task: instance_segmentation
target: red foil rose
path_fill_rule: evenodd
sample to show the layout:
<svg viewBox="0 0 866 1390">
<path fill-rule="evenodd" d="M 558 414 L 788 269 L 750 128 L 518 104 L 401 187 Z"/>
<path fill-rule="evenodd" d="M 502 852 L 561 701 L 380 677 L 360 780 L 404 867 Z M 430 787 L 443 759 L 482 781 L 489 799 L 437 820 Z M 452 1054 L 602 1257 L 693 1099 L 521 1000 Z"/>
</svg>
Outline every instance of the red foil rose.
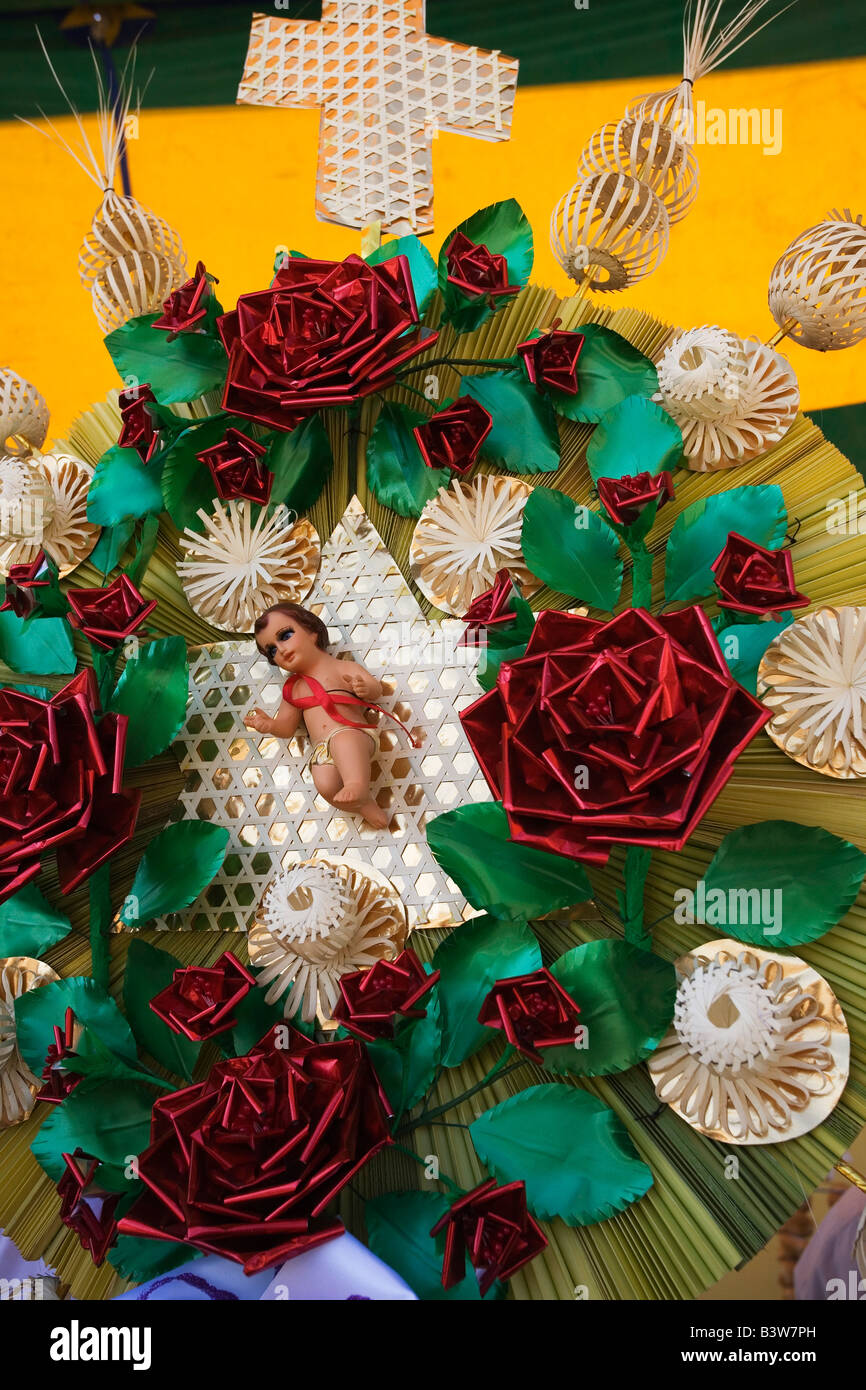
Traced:
<svg viewBox="0 0 866 1390">
<path fill-rule="evenodd" d="M 109 1194 L 98 1186 L 98 1173 L 101 1161 L 77 1148 L 73 1154 L 63 1153 L 66 1170 L 58 1183 L 57 1190 L 61 1198 L 61 1220 L 77 1235 L 82 1246 L 91 1256 L 95 1266 L 102 1264 L 108 1251 L 116 1241 L 118 1229 L 114 1214 L 120 1199 L 120 1194 Z"/>
<path fill-rule="evenodd" d="M 681 849 L 730 776 L 737 757 L 771 715 L 731 677 L 705 613 L 696 606 L 656 617 L 633 608 L 607 622 L 548 609 L 538 617 L 523 658 L 501 667 L 497 685 L 459 715 L 490 789 L 503 802 L 513 840 L 589 862 L 605 863 L 614 843 Z"/>
<path fill-rule="evenodd" d="M 393 1037 L 397 1015 L 407 1019 L 425 1017 L 426 1007 L 418 1007 L 419 1002 L 437 982 L 440 972 L 427 974 L 413 950 L 406 949 L 392 961 L 379 960 L 369 969 L 342 975 L 339 981 L 341 996 L 333 1010 L 333 1018 L 350 1032 L 367 1041 Z"/>
<path fill-rule="evenodd" d="M 807 606 L 811 600 L 796 589 L 791 550 L 771 551 L 733 532 L 728 535 L 725 546 L 711 567 L 718 590 L 719 607 L 750 614 L 765 615 Z"/>
<path fill-rule="evenodd" d="M 446 250 L 447 278 L 464 296 L 471 299 L 483 297 L 493 305 L 498 297 L 519 294 L 519 286 L 510 285 L 508 281 L 509 270 L 506 255 L 492 253 L 484 244 L 472 242 L 463 232 L 456 232 Z"/>
<path fill-rule="evenodd" d="M 536 1062 L 543 1062 L 541 1048 L 573 1044 L 575 1039 L 575 1025 L 581 1009 L 547 969 L 540 969 L 527 975 L 497 982 L 486 997 L 477 1020 L 485 1026 L 503 1030 L 509 1043 Z"/>
<path fill-rule="evenodd" d="M 256 983 L 255 978 L 229 950 L 220 956 L 212 967 L 188 967 L 175 970 L 172 984 L 161 991 L 150 1000 L 150 1007 L 174 1032 L 181 1033 L 193 1041 L 202 1042 L 234 1027 L 237 1021 L 232 1011 Z"/>
<path fill-rule="evenodd" d="M 275 475 L 262 463 L 267 450 L 265 445 L 247 436 L 237 429 L 229 428 L 221 442 L 197 454 L 198 460 L 207 466 L 214 480 L 218 495 L 222 500 L 243 499 L 263 505 L 269 500 Z"/>
<path fill-rule="evenodd" d="M 83 1076 L 65 1069 L 62 1062 L 78 1055 L 74 1050 L 74 1038 L 75 1020 L 73 1010 L 67 1007 L 63 1029 L 54 1024 L 54 1042 L 48 1050 L 42 1076 L 45 1083 L 36 1096 L 36 1100 L 54 1104 L 62 1102 L 81 1080 Z"/>
<path fill-rule="evenodd" d="M 119 446 L 135 449 L 144 463 L 149 462 L 158 445 L 159 431 L 150 412 L 147 408 L 148 403 L 155 404 L 156 399 L 149 385 L 144 384 L 119 392 L 118 401 L 122 422 L 118 442 Z"/>
<path fill-rule="evenodd" d="M 482 445 L 493 426 L 493 420 L 488 411 L 471 397 L 461 397 L 412 430 L 426 465 L 433 468 L 447 468 L 458 474 L 465 474 L 475 463 Z"/>
<path fill-rule="evenodd" d="M 56 573 L 55 568 L 41 549 L 32 562 L 11 566 L 6 577 L 4 602 L 0 606 L 0 612 L 11 610 L 20 618 L 25 618 L 34 612 L 39 602 L 40 589 L 51 586 Z"/>
<path fill-rule="evenodd" d="M 169 332 L 172 336 L 200 328 L 207 318 L 212 295 L 211 282 L 213 278 L 208 275 L 203 262 L 199 261 L 192 277 L 171 294 L 164 303 L 162 315 L 154 321 L 151 327 Z"/>
<path fill-rule="evenodd" d="M 142 793 L 122 789 L 122 777 L 128 717 L 117 713 L 101 714 L 93 670 L 83 670 L 48 701 L 6 687 L 0 691 L 0 902 L 38 874 L 42 855 L 55 848 L 61 892 L 69 893 L 132 837 Z"/>
<path fill-rule="evenodd" d="M 478 1275 L 480 1293 L 483 1298 L 497 1280 L 507 1280 L 545 1248 L 548 1242 L 540 1227 L 527 1211 L 525 1185 L 521 1180 L 499 1187 L 492 1177 L 457 1200 L 430 1232 L 433 1237 L 445 1230 L 445 1250 L 441 1285 L 448 1289 L 461 1282 L 465 1275 L 465 1265 L 467 1257 Z"/>
<path fill-rule="evenodd" d="M 354 253 L 339 263 L 296 257 L 285 260 L 269 289 L 240 297 L 236 310 L 219 317 L 217 325 L 230 359 L 222 407 L 235 414 L 286 430 L 317 409 L 348 404 L 393 384 L 398 366 L 433 344 L 439 334 L 420 327 L 407 257 L 400 255 L 371 267 Z"/>
<path fill-rule="evenodd" d="M 458 646 L 474 646 L 479 644 L 480 637 L 487 629 L 506 625 L 515 621 L 516 616 L 511 606 L 512 595 L 515 591 L 515 586 L 507 567 L 497 572 L 492 588 L 479 596 L 472 602 L 462 620 L 466 626 Z"/>
<path fill-rule="evenodd" d="M 157 605 L 156 599 L 147 602 L 125 574 L 121 575 L 106 588 L 71 590 L 67 594 L 70 610 L 68 617 L 69 624 L 83 633 L 93 645 L 105 651 L 120 644 L 140 628 Z"/>
<path fill-rule="evenodd" d="M 559 390 L 572 395 L 578 392 L 577 363 L 586 338 L 580 332 L 554 329 L 538 337 L 517 344 L 517 350 L 531 383 L 540 389 L 544 387 Z"/>
<path fill-rule="evenodd" d="M 600 477 L 597 484 L 598 496 L 611 521 L 624 528 L 635 523 L 649 505 L 657 500 L 657 513 L 674 495 L 674 487 L 671 474 L 665 471 L 653 476 L 648 472 L 617 478 Z"/>
<path fill-rule="evenodd" d="M 383 1096 L 362 1045 L 354 1039 L 316 1044 L 290 1028 L 287 1047 L 275 1045 L 280 1029 L 273 1029 L 248 1055 L 217 1062 L 205 1081 L 158 1099 L 153 1106 L 151 1144 L 139 1158 L 139 1174 L 148 1189 L 119 1223 L 120 1233 L 186 1243 L 243 1264 L 249 1274 L 284 1261 L 342 1233 L 342 1222 L 326 1213 L 327 1206 L 356 1172 L 390 1140 Z"/>
</svg>

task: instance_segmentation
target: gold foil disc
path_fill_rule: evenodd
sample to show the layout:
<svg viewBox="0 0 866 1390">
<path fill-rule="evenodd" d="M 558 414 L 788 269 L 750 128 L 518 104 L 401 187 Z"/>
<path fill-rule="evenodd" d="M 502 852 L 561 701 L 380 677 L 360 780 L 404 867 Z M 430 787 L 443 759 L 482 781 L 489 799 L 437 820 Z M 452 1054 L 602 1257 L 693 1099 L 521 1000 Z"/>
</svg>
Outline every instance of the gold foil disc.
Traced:
<svg viewBox="0 0 866 1390">
<path fill-rule="evenodd" d="M 60 978 L 48 965 L 32 957 L 20 956 L 0 959 L 0 1128 L 17 1124 L 25 1120 L 32 1110 L 36 1093 L 41 1087 L 43 1081 L 32 1073 L 20 1054 L 15 1032 L 15 1000 L 24 994 Z M 51 1040 L 46 1041 L 46 1052 Z"/>
</svg>

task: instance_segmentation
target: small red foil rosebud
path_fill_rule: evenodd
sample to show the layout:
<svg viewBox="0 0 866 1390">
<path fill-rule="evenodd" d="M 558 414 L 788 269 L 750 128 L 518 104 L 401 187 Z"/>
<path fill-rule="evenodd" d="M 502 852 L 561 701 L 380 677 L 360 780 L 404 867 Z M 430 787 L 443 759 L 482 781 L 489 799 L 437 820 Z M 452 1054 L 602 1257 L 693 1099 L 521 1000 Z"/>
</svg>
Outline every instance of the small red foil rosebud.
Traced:
<svg viewBox="0 0 866 1390">
<path fill-rule="evenodd" d="M 791 550 L 771 551 L 733 532 L 728 535 L 725 546 L 711 567 L 718 590 L 719 607 L 749 614 L 769 615 L 783 611 L 807 606 L 811 599 L 796 590 Z"/>
<path fill-rule="evenodd" d="M 98 1177 L 101 1161 L 77 1147 L 73 1154 L 62 1154 L 66 1169 L 58 1183 L 57 1190 L 61 1200 L 61 1220 L 77 1235 L 82 1246 L 91 1256 L 95 1266 L 102 1265 L 108 1251 L 116 1243 L 118 1228 L 114 1216 L 121 1194 L 111 1194 L 99 1187 Z"/>
<path fill-rule="evenodd" d="M 270 498 L 274 475 L 262 462 L 267 450 L 266 446 L 233 428 L 228 428 L 224 439 L 217 444 L 197 454 L 198 460 L 207 466 L 214 480 L 218 495 L 222 500 L 243 499 L 264 505 Z"/>
<path fill-rule="evenodd" d="M 674 496 L 674 487 L 671 474 L 665 471 L 654 476 L 648 472 L 617 478 L 600 477 L 597 484 L 598 496 L 609 517 L 615 524 L 625 527 L 634 524 L 643 512 L 653 501 L 658 500 L 658 511 Z"/>
<path fill-rule="evenodd" d="M 516 588 L 507 567 L 497 572 L 493 587 L 477 597 L 471 604 L 463 618 L 465 629 L 458 646 L 476 646 L 481 636 L 487 629 L 506 625 L 515 621 L 515 615 L 509 603 Z"/>
<path fill-rule="evenodd" d="M 505 255 L 493 253 L 483 243 L 475 243 L 461 232 L 456 232 L 446 250 L 447 278 L 463 295 L 469 298 L 485 297 L 493 300 L 501 296 L 519 294 L 519 286 L 510 285 L 508 281 L 509 270 Z"/>
<path fill-rule="evenodd" d="M 408 1019 L 426 1016 L 426 1007 L 418 1007 L 419 1002 L 437 982 L 440 972 L 426 974 L 419 959 L 412 950 L 406 949 L 392 961 L 380 960 L 369 969 L 342 975 L 339 981 L 341 996 L 334 1009 L 333 1018 L 350 1032 L 367 1041 L 393 1037 L 398 1016 Z"/>
<path fill-rule="evenodd" d="M 488 411 L 471 397 L 460 397 L 449 406 L 414 428 L 413 432 L 425 463 L 432 468 L 449 468 L 453 473 L 464 474 L 475 464 L 482 445 L 493 426 L 493 420 Z"/>
<path fill-rule="evenodd" d="M 120 644 L 138 630 L 157 606 L 156 599 L 148 603 L 124 573 L 110 585 L 101 589 L 70 590 L 67 595 L 70 608 L 68 623 L 80 631 L 98 648 L 107 650 Z"/>
<path fill-rule="evenodd" d="M 159 432 L 147 407 L 148 403 L 156 404 L 156 399 L 149 385 L 143 384 L 119 393 L 118 401 L 122 422 L 118 442 L 118 446 L 135 449 L 144 463 L 148 463 L 158 446 Z"/>
<path fill-rule="evenodd" d="M 208 302 L 211 297 L 211 278 L 207 273 L 203 262 L 198 261 L 193 276 L 170 295 L 164 302 L 162 315 L 154 321 L 151 327 L 169 332 L 173 335 L 194 330 L 199 327 L 207 316 Z"/>
<path fill-rule="evenodd" d="M 73 1050 L 75 1022 L 74 1014 L 72 1008 L 67 1008 L 65 1015 L 64 1028 L 54 1025 L 54 1043 L 49 1047 L 41 1079 L 46 1083 L 36 1095 L 36 1100 L 51 1103 L 61 1103 L 67 1096 L 83 1078 L 80 1074 L 64 1069 L 63 1062 L 68 1058 L 74 1058 L 78 1054 Z"/>
<path fill-rule="evenodd" d="M 28 563 L 11 566 L 6 577 L 4 602 L 0 607 L 0 612 L 12 610 L 19 618 L 25 618 L 36 609 L 39 599 L 39 589 L 50 585 L 54 574 L 54 567 L 41 549 L 34 560 Z"/>
<path fill-rule="evenodd" d="M 540 389 L 544 387 L 559 390 L 574 396 L 578 390 L 577 363 L 586 338 L 579 332 L 554 329 L 538 337 L 516 345 L 531 383 Z"/>
<path fill-rule="evenodd" d="M 500 1187 L 491 1178 L 457 1200 L 431 1231 L 431 1237 L 445 1231 L 445 1250 L 441 1283 L 446 1290 L 461 1282 L 464 1276 L 467 1257 L 478 1275 L 479 1291 L 483 1298 L 496 1281 L 509 1279 L 548 1245 L 547 1238 L 527 1210 L 525 1184 L 520 1180 Z"/>
<path fill-rule="evenodd" d="M 542 1062 L 541 1048 L 574 1044 L 575 1023 L 581 1010 L 548 969 L 541 969 L 530 974 L 497 982 L 486 997 L 477 1020 L 486 1026 L 503 1030 L 509 1043 L 536 1062 Z"/>
<path fill-rule="evenodd" d="M 172 984 L 161 991 L 150 1000 L 150 1007 L 174 1032 L 183 1034 L 193 1041 L 202 1042 L 234 1027 L 237 1021 L 232 1012 L 256 982 L 255 978 L 230 951 L 225 951 L 211 967 L 188 967 L 175 970 Z"/>
</svg>

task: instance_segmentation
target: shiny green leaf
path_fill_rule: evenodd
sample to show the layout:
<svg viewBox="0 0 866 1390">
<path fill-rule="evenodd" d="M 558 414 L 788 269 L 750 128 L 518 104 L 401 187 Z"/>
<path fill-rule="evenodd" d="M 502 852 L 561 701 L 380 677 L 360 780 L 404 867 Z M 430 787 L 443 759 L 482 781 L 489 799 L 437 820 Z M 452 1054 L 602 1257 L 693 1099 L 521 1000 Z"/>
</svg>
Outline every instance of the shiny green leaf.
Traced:
<svg viewBox="0 0 866 1390">
<path fill-rule="evenodd" d="M 474 243 L 485 245 L 491 253 L 505 255 L 508 267 L 508 283 L 522 288 L 528 281 L 533 261 L 533 242 L 531 225 L 517 202 L 511 198 L 481 209 L 463 222 L 445 237 L 439 254 L 437 271 L 439 288 L 443 299 L 442 324 L 451 323 L 459 335 L 475 330 L 493 314 L 514 301 L 515 295 L 498 296 L 491 305 L 489 296 L 466 296 L 449 281 L 446 252 L 456 232 L 460 231 Z"/>
<path fill-rule="evenodd" d="M 624 869 L 624 891 L 618 891 L 617 900 L 626 940 L 645 949 L 650 947 L 650 938 L 644 924 L 644 887 L 652 856 L 652 849 L 630 844 L 626 850 Z"/>
<path fill-rule="evenodd" d="M 713 592 L 714 582 L 711 566 L 724 547 L 730 532 L 735 532 L 767 548 L 778 549 L 786 537 L 787 517 L 782 492 L 777 484 L 737 487 L 698 500 L 685 508 L 674 524 L 666 548 L 665 595 L 667 600 L 691 601 Z"/>
<path fill-rule="evenodd" d="M 88 977 L 71 977 L 46 984 L 19 997 L 15 1004 L 17 1042 L 23 1059 L 35 1074 L 41 1074 L 48 1049 L 54 1042 L 54 1025 L 63 1028 L 67 1007 L 72 1008 L 77 1022 L 84 1028 L 95 1033 L 104 1045 L 124 1060 L 134 1063 L 137 1059 L 135 1040 L 126 1020 L 111 997 Z"/>
<path fill-rule="evenodd" d="M 105 337 L 105 345 L 121 377 L 125 379 L 132 377 L 150 386 L 157 401 L 163 404 L 190 401 L 222 385 L 226 376 L 228 360 L 220 338 L 207 333 L 181 333 L 172 339 L 166 334 L 151 327 L 157 315 L 146 315 L 132 319 Z"/>
<path fill-rule="evenodd" d="M 72 1153 L 78 1148 L 110 1165 L 116 1170 L 112 1177 L 100 1170 L 99 1183 L 113 1191 L 129 1190 L 134 1179 L 124 1180 L 123 1171 L 131 1157 L 139 1155 L 149 1144 L 153 1094 L 147 1086 L 137 1086 L 128 1080 L 94 1080 L 82 1081 L 60 1105 L 54 1106 L 33 1140 L 30 1150 L 52 1181 L 57 1182 L 65 1171 L 63 1153 Z"/>
<path fill-rule="evenodd" d="M 119 915 L 124 926 L 140 927 L 153 918 L 180 910 L 189 905 L 210 882 L 225 857 L 229 836 L 228 829 L 199 820 L 185 820 L 170 824 L 150 842 L 138 866 L 133 884 Z"/>
<path fill-rule="evenodd" d="M 555 414 L 546 396 L 529 383 L 519 369 L 515 368 L 479 375 L 461 377 L 460 394 L 477 400 L 492 416 L 493 426 L 482 446 L 481 456 L 511 472 L 524 474 L 554 472 L 558 468 L 560 460 L 560 443 Z"/>
<path fill-rule="evenodd" d="M 476 673 L 478 684 L 485 690 L 491 690 L 496 683 L 502 664 L 518 660 L 523 656 L 534 625 L 534 616 L 530 605 L 513 589 L 508 605 L 514 613 L 514 622 L 486 629 L 485 639 L 481 647 Z"/>
<path fill-rule="evenodd" d="M 129 1235 L 120 1235 L 106 1256 L 107 1260 L 123 1278 L 139 1283 L 143 1283 L 202 1257 L 204 1253 L 186 1243 L 143 1238 Z"/>
<path fill-rule="evenodd" d="M 176 635 L 166 638 L 157 639 L 140 647 L 138 653 L 127 661 L 107 709 L 129 716 L 126 750 L 126 767 L 137 767 L 168 747 L 184 723 L 188 693 L 188 663 L 184 638 Z"/>
<path fill-rule="evenodd" d="M 130 517 L 115 524 L 103 528 L 96 546 L 89 556 L 90 562 L 104 574 L 109 574 L 116 566 L 124 553 L 135 528 L 135 518 Z"/>
<path fill-rule="evenodd" d="M 438 995 L 435 989 L 420 1002 L 419 1007 L 426 1006 L 426 1016 L 399 1023 L 394 1040 L 378 1040 L 364 1045 L 395 1114 L 400 1115 L 418 1103 L 428 1090 L 441 1060 L 442 1038 Z"/>
<path fill-rule="evenodd" d="M 387 1193 L 366 1201 L 365 1211 L 369 1248 L 401 1277 L 422 1301 L 480 1301 L 479 1284 L 474 1270 L 467 1260 L 467 1273 L 462 1281 L 447 1291 L 442 1286 L 445 1232 L 435 1238 L 430 1235 L 431 1228 L 449 1211 L 450 1203 L 444 1193 L 407 1191 Z M 485 1301 L 495 1301 L 498 1289 L 490 1289 Z"/>
<path fill-rule="evenodd" d="M 432 962 L 433 968 L 441 971 L 438 989 L 444 1041 L 442 1063 L 446 1067 L 457 1066 L 491 1040 L 493 1033 L 477 1021 L 479 1011 L 492 986 L 499 980 L 527 974 L 541 967 L 541 954 L 538 942 L 528 924 L 484 915 L 465 922 L 449 933 L 436 950 Z"/>
<path fill-rule="evenodd" d="M 781 820 L 773 820 L 739 827 L 726 835 L 704 875 L 703 890 L 695 904 L 699 920 L 724 928 L 724 935 L 771 950 L 800 945 L 816 940 L 836 924 L 854 904 L 866 871 L 866 856 L 859 848 L 822 828 Z"/>
<path fill-rule="evenodd" d="M 150 999 L 172 983 L 174 971 L 180 968 L 181 962 L 165 950 L 159 949 L 138 938 L 130 943 L 124 975 L 123 1000 L 127 1017 L 139 1046 L 164 1067 L 190 1081 L 201 1045 L 174 1031 L 149 1007 Z"/>
<path fill-rule="evenodd" d="M 67 674 L 75 670 L 76 662 L 69 627 L 64 619 L 58 617 L 39 619 L 29 624 L 10 610 L 0 612 L 0 659 L 14 671 L 34 675 Z"/>
<path fill-rule="evenodd" d="M 266 988 L 258 987 L 251 989 L 233 1011 L 237 1021 L 234 1028 L 216 1039 L 217 1043 L 224 1047 L 228 1055 L 246 1055 L 265 1035 L 275 1025 L 286 1023 L 293 1027 L 301 1027 L 296 1019 L 288 1020 L 283 1017 L 283 999 L 270 1004 L 266 1002 Z"/>
<path fill-rule="evenodd" d="M 585 338 L 577 364 L 578 392 L 574 394 L 552 390 L 547 393 L 557 413 L 577 422 L 596 423 L 609 411 L 629 396 L 651 397 L 658 388 L 658 377 L 653 363 L 620 335 L 610 329 L 594 323 L 586 323 L 577 329 Z"/>
<path fill-rule="evenodd" d="M 522 548 L 528 568 L 554 590 L 564 593 L 603 611 L 612 611 L 619 597 L 623 575 L 617 536 L 598 514 L 576 503 L 565 493 L 538 486 L 529 496 L 524 507 L 522 530 Z"/>
<path fill-rule="evenodd" d="M 148 469 L 135 450 L 114 445 L 99 460 L 90 483 L 87 502 L 87 518 L 92 522 L 109 527 L 152 513 L 157 514 L 163 510 L 163 495 L 160 487 L 158 470 Z"/>
<path fill-rule="evenodd" d="M 778 620 L 769 620 L 752 623 L 736 623 L 717 631 L 716 636 L 723 655 L 734 678 L 754 696 L 757 692 L 757 674 L 760 661 L 770 642 L 793 622 L 793 613 L 787 613 Z"/>
<path fill-rule="evenodd" d="M 470 1127 L 471 1139 L 480 1159 L 502 1184 L 519 1180 L 525 1181 L 528 1207 L 539 1219 L 550 1220 L 558 1216 L 569 1225 L 584 1225 L 607 1219 L 645 1194 L 652 1185 L 652 1172 L 640 1159 L 620 1118 L 595 1096 L 563 1083 L 530 1087 L 482 1114 Z"/>
<path fill-rule="evenodd" d="M 409 263 L 409 268 L 419 317 L 423 314 L 437 285 L 437 266 L 425 245 L 414 234 L 385 241 L 365 258 L 368 264 L 377 265 L 398 255 L 405 255 Z"/>
<path fill-rule="evenodd" d="M 533 919 L 591 898 L 591 887 L 583 867 L 574 860 L 511 841 L 506 812 L 500 802 L 467 803 L 434 818 L 427 825 L 428 844 L 439 866 L 453 879 L 472 906 L 486 911 L 497 917 Z"/>
<path fill-rule="evenodd" d="M 274 475 L 270 500 L 272 506 L 282 503 L 300 515 L 313 505 L 325 487 L 334 465 L 330 442 L 320 414 L 313 414 L 289 432 L 280 431 L 268 437 L 268 450 L 264 462 Z"/>
<path fill-rule="evenodd" d="M 15 956 L 41 957 L 45 951 L 65 937 L 72 928 L 68 918 L 50 905 L 34 882 L 30 882 L 0 905 L 0 958 Z"/>
<path fill-rule="evenodd" d="M 599 422 L 587 446 L 586 457 L 593 480 L 597 483 L 600 477 L 617 479 L 646 472 L 654 476 L 663 471 L 673 472 L 682 459 L 683 447 L 680 429 L 672 418 L 660 405 L 641 395 L 633 395 L 626 398 L 606 413 Z"/>
<path fill-rule="evenodd" d="M 440 487 L 447 486 L 451 476 L 447 469 L 433 469 L 426 465 L 412 432 L 414 426 L 425 421 L 427 416 L 395 402 L 385 401 L 369 439 L 366 453 L 368 486 L 378 501 L 402 516 L 419 516 L 427 502 L 435 497 Z"/>
</svg>

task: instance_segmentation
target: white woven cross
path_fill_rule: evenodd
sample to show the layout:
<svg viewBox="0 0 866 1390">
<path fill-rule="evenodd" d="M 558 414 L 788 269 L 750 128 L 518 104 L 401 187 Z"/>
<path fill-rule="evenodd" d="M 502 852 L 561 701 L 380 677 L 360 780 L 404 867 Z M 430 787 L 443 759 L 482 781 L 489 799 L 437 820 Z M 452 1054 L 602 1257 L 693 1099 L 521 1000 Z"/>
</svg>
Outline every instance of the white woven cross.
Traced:
<svg viewBox="0 0 866 1390">
<path fill-rule="evenodd" d="M 360 228 L 376 220 L 393 233 L 425 233 L 433 230 L 432 140 L 440 129 L 492 140 L 509 139 L 518 67 L 517 60 L 498 53 L 429 36 L 425 31 L 424 0 L 323 0 L 321 23 L 254 14 L 245 66 L 237 97 L 238 103 L 291 107 L 321 107 L 316 209 L 318 218 Z"/>
</svg>

